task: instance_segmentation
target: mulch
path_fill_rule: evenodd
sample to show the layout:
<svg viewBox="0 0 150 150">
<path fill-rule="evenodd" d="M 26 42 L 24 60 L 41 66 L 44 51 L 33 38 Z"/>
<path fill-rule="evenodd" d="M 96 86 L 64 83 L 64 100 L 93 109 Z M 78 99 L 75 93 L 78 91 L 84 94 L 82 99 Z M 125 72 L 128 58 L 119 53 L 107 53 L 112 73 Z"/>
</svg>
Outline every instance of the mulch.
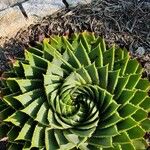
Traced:
<svg viewBox="0 0 150 150">
<path fill-rule="evenodd" d="M 0 71 L 2 72 L 9 69 L 9 61 L 13 59 L 19 58 L 23 58 L 23 53 L 24 49 L 30 45 L 34 45 L 36 41 L 42 41 L 46 37 L 48 37 L 53 34 L 65 35 L 66 34 L 71 34 L 74 32 L 81 32 L 87 30 L 95 33 L 104 37 L 109 45 L 114 43 L 120 47 L 124 47 L 128 49 L 132 55 L 132 57 L 137 58 L 144 68 L 143 77 L 147 77 L 150 81 L 150 0 L 96 0 L 91 3 L 86 5 L 79 5 L 75 7 L 70 7 L 59 11 L 50 16 L 45 17 L 41 21 L 36 24 L 30 25 L 27 29 L 22 29 L 16 34 L 14 38 L 8 39 L 10 38 L 5 39 L 5 43 L 0 49 Z M 148 132 L 145 137 L 148 139 L 150 136 Z"/>
</svg>

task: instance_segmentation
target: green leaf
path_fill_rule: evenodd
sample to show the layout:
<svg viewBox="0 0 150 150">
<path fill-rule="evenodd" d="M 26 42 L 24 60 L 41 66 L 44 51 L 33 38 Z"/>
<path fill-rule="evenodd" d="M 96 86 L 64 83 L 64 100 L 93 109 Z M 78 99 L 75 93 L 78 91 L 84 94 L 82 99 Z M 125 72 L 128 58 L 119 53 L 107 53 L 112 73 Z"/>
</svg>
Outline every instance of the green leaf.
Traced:
<svg viewBox="0 0 150 150">
<path fill-rule="evenodd" d="M 40 98 L 35 99 L 33 102 L 23 109 L 20 111 L 26 113 L 26 114 L 35 119 L 36 115 L 37 117 L 37 112 L 38 112 L 41 106 L 44 101 L 43 97 L 38 97 Z"/>
<path fill-rule="evenodd" d="M 20 77 L 24 77 L 24 75 L 23 68 L 20 61 L 18 60 L 16 60 L 13 64 L 13 68 L 12 68 L 19 78 Z M 10 74 L 5 74 L 5 73 L 4 71 L 4 76 L 8 77 L 6 76 L 11 77 L 17 77 L 13 75 L 13 71 L 11 76 L 11 71 Z"/>
<path fill-rule="evenodd" d="M 92 82 L 92 80 L 89 73 L 88 72 L 84 67 L 81 68 L 76 71 L 84 80 L 85 80 L 87 84 L 91 84 Z"/>
<path fill-rule="evenodd" d="M 72 133 L 81 137 L 88 137 L 86 138 L 91 137 L 91 135 L 94 136 L 92 135 L 95 130 L 95 128 L 91 128 L 91 129 L 84 130 L 74 129 L 70 129 L 70 130 Z"/>
<path fill-rule="evenodd" d="M 52 35 L 51 37 L 50 35 L 49 41 L 50 45 L 56 49 L 61 52 L 63 45 L 62 38 L 58 35 Z"/>
<path fill-rule="evenodd" d="M 8 78 L 7 81 L 8 84 L 13 84 L 11 83 L 16 82 L 22 92 L 23 93 L 36 89 L 42 87 L 42 83 L 41 80 L 35 79 L 29 80 L 31 79 L 20 79 Z"/>
<path fill-rule="evenodd" d="M 35 49 L 36 48 L 40 50 L 43 51 L 43 44 L 40 42 L 36 41 Z"/>
<path fill-rule="evenodd" d="M 109 71 L 108 74 L 108 81 L 107 88 L 108 92 L 113 93 L 117 84 L 119 76 L 119 74 L 120 70 L 115 70 L 117 71 Z"/>
<path fill-rule="evenodd" d="M 146 119 L 148 115 L 147 111 L 144 110 L 139 108 L 136 112 L 136 113 L 132 115 L 133 118 L 138 122 L 139 122 L 145 119 L 145 117 Z"/>
<path fill-rule="evenodd" d="M 9 150 L 20 150 L 20 147 L 21 149 L 23 145 L 21 144 L 16 144 L 12 143 L 12 145 L 11 143 L 8 149 Z"/>
<path fill-rule="evenodd" d="M 43 55 L 43 51 L 35 47 L 29 47 L 28 50 L 29 52 L 39 56 L 42 56 Z"/>
<path fill-rule="evenodd" d="M 66 70 L 52 63 L 48 63 L 48 67 L 47 70 L 46 75 L 49 75 L 54 74 L 62 77 L 66 74 L 68 74 Z"/>
<path fill-rule="evenodd" d="M 130 101 L 132 104 L 137 105 L 143 101 L 144 101 L 147 96 L 147 92 L 139 90 L 137 90 L 135 94 L 134 95 L 134 96 Z"/>
<path fill-rule="evenodd" d="M 106 50 L 106 45 L 104 39 L 105 38 L 98 37 L 91 43 L 92 49 L 96 48 L 100 43 L 100 46 L 103 54 Z"/>
<path fill-rule="evenodd" d="M 108 118 L 114 114 L 117 110 L 119 107 L 119 106 L 114 100 L 108 107 L 101 115 L 101 119 L 104 120 Z"/>
<path fill-rule="evenodd" d="M 27 115 L 22 112 L 18 111 L 17 111 L 4 120 L 6 122 L 10 122 L 16 126 L 22 126 L 25 122 L 27 119 Z"/>
<path fill-rule="evenodd" d="M 93 84 L 98 84 L 99 82 L 99 78 L 97 70 L 95 65 L 94 64 L 90 65 L 84 68 L 87 70 L 89 75 L 91 79 Z"/>
<path fill-rule="evenodd" d="M 45 133 L 45 146 L 47 150 L 51 150 L 52 148 L 52 150 L 59 149 L 59 146 L 56 140 L 55 134 L 55 130 L 54 129 L 46 128 Z"/>
<path fill-rule="evenodd" d="M 15 111 L 10 107 L 7 107 L 7 106 L 0 112 L 0 116 L 1 120 L 3 120 L 7 118 L 11 115 L 13 115 L 11 114 Z"/>
<path fill-rule="evenodd" d="M 127 89 L 133 90 L 136 85 L 138 82 L 141 76 L 141 74 L 131 74 L 129 78 L 128 82 L 126 86 Z"/>
<path fill-rule="evenodd" d="M 51 84 L 60 83 L 62 82 L 63 78 L 62 77 L 57 75 L 50 74 L 48 75 L 43 75 L 44 77 L 44 85 L 46 86 Z"/>
<path fill-rule="evenodd" d="M 102 148 L 92 145 L 87 145 L 87 150 L 102 150 Z"/>
<path fill-rule="evenodd" d="M 103 110 L 100 112 L 102 113 L 107 109 L 112 101 L 113 97 L 114 96 L 108 93 L 105 94 L 104 102 L 102 106 Z"/>
<path fill-rule="evenodd" d="M 45 93 L 40 89 L 35 89 L 35 90 L 28 92 L 25 93 L 17 96 L 14 96 L 14 98 L 20 102 L 21 102 L 21 104 L 25 107 L 29 105 L 33 100 L 38 98 L 39 97 Z"/>
<path fill-rule="evenodd" d="M 114 64 L 114 59 L 115 55 L 114 57 L 115 53 L 115 49 L 113 46 L 111 49 L 104 52 L 103 55 L 103 64 L 105 65 L 109 64 L 108 67 L 109 70 L 113 70 Z"/>
<path fill-rule="evenodd" d="M 10 87 L 5 87 L 7 88 L 1 88 L 0 96 L 1 98 L 12 93 L 9 88 Z"/>
<path fill-rule="evenodd" d="M 13 126 L 7 134 L 7 136 L 10 142 L 14 142 L 14 141 L 18 135 L 20 131 L 20 128 L 14 126 L 14 128 Z"/>
<path fill-rule="evenodd" d="M 20 93 L 21 92 L 16 92 L 18 93 L 14 93 L 3 97 L 3 99 L 8 105 L 17 110 L 18 109 L 22 107 L 22 106 L 16 99 L 12 98 Z"/>
<path fill-rule="evenodd" d="M 99 86 L 102 88 L 106 89 L 108 81 L 108 65 L 105 66 L 97 69 L 99 77 Z"/>
<path fill-rule="evenodd" d="M 115 51 L 115 61 L 116 61 L 120 60 L 124 58 L 124 53 L 122 49 L 120 48 L 116 48 Z"/>
<path fill-rule="evenodd" d="M 80 34 L 79 37 L 79 38 L 85 49 L 88 54 L 90 51 L 90 45 L 88 43 L 86 38 L 84 34 Z"/>
<path fill-rule="evenodd" d="M 140 139 L 142 140 L 133 140 L 133 144 L 136 150 L 144 150 L 148 148 L 148 145 L 144 139 Z"/>
<path fill-rule="evenodd" d="M 140 90 L 148 91 L 150 88 L 150 84 L 148 80 L 146 79 L 140 79 L 137 85 L 136 86 L 137 89 L 142 89 Z"/>
<path fill-rule="evenodd" d="M 120 133 L 121 132 L 128 130 L 137 125 L 139 124 L 131 117 L 129 117 L 117 123 L 117 127 Z"/>
<path fill-rule="evenodd" d="M 118 113 L 115 113 L 115 114 L 105 120 L 102 120 L 101 122 L 101 119 L 99 123 L 102 125 L 100 127 L 101 129 L 110 127 L 114 125 L 120 121 L 121 119 L 121 118 Z"/>
<path fill-rule="evenodd" d="M 96 138 L 92 137 L 88 139 L 88 143 L 91 145 L 104 148 L 111 147 L 112 147 L 112 138 L 110 137 Z"/>
<path fill-rule="evenodd" d="M 134 97 L 135 91 L 130 90 L 126 89 L 124 89 L 121 94 L 116 100 L 118 104 L 120 104 L 125 105 L 125 104 L 130 102 L 130 100 Z"/>
<path fill-rule="evenodd" d="M 41 79 L 43 74 L 45 74 L 46 70 L 42 68 L 34 66 L 28 65 L 29 64 L 24 64 L 22 63 L 23 68 L 24 70 L 24 74 L 27 79 Z"/>
<path fill-rule="evenodd" d="M 144 69 L 143 69 L 141 64 L 140 63 L 136 71 L 137 74 L 142 74 L 142 73 Z"/>
<path fill-rule="evenodd" d="M 113 138 L 113 142 L 116 143 L 120 144 L 131 143 L 131 141 L 127 133 L 126 132 L 122 132 L 122 133 L 114 137 Z"/>
<path fill-rule="evenodd" d="M 31 147 L 35 147 L 39 148 L 44 146 L 45 144 L 43 139 L 45 138 L 45 127 L 39 124 L 38 123 L 35 127 L 35 130 L 34 130 L 31 142 Z"/>
<path fill-rule="evenodd" d="M 92 49 L 92 51 L 88 54 L 90 59 L 92 63 L 94 62 L 96 67 L 102 67 L 103 65 L 103 58 L 102 51 L 100 45 L 100 43 L 96 48 Z"/>
<path fill-rule="evenodd" d="M 91 44 L 94 40 L 95 42 L 96 36 L 95 38 L 95 33 L 93 32 L 84 31 L 82 34 L 85 38 L 88 43 L 89 44 Z"/>
<path fill-rule="evenodd" d="M 134 145 L 131 143 L 127 143 L 129 144 L 122 144 L 121 146 L 122 150 L 128 150 L 126 149 L 131 150 L 138 150 L 136 149 L 135 149 Z"/>
<path fill-rule="evenodd" d="M 68 141 L 69 142 L 75 145 L 79 145 L 81 141 L 80 140 L 79 136 L 75 134 L 74 135 L 71 131 L 67 130 L 64 130 L 63 133 L 65 137 Z"/>
<path fill-rule="evenodd" d="M 104 38 L 99 37 L 98 39 L 99 39 L 102 52 L 104 53 L 106 50 L 106 44 Z"/>
<path fill-rule="evenodd" d="M 66 50 L 67 48 L 70 49 L 72 51 L 74 51 L 74 49 L 70 42 L 68 41 L 67 37 L 63 36 L 62 35 L 62 40 L 64 43 Z"/>
<path fill-rule="evenodd" d="M 140 125 L 141 125 L 143 129 L 144 129 L 148 132 L 150 132 L 150 119 L 148 118 L 147 118 L 143 121 L 142 121 Z"/>
<path fill-rule="evenodd" d="M 73 51 L 68 48 L 66 48 L 66 50 L 63 55 L 64 55 L 64 59 L 67 60 L 68 63 L 72 65 L 72 67 L 76 68 L 80 68 L 81 66 L 80 62 L 73 52 L 71 52 Z"/>
<path fill-rule="evenodd" d="M 105 99 L 106 92 L 103 90 L 99 89 L 98 92 L 98 96 L 97 100 L 98 104 L 96 105 L 98 105 L 100 110 L 101 106 L 106 102 L 104 101 Z"/>
<path fill-rule="evenodd" d="M 120 76 L 123 75 L 124 75 L 125 70 L 129 59 L 127 56 L 126 58 L 116 61 L 115 60 L 114 66 L 114 70 L 119 70 L 120 68 Z"/>
<path fill-rule="evenodd" d="M 123 91 L 125 87 L 128 82 L 129 78 L 129 76 L 125 76 L 127 77 L 119 77 L 117 85 L 114 92 L 114 99 L 116 99 L 120 96 Z"/>
<path fill-rule="evenodd" d="M 75 55 L 76 57 L 79 61 L 81 65 L 87 66 L 91 64 L 90 59 L 86 51 L 86 50 L 81 42 L 80 43 L 78 47 L 75 52 Z"/>
<path fill-rule="evenodd" d="M 43 58 L 34 54 L 27 51 L 25 51 L 25 58 L 29 63 L 31 66 L 34 66 L 46 69 L 47 67 L 47 60 L 46 60 Z"/>
<path fill-rule="evenodd" d="M 143 138 L 144 134 L 145 134 L 145 131 L 139 126 L 137 126 L 127 131 L 128 135 L 129 135 L 130 139 L 136 139 Z M 135 133 L 136 133 L 136 134 L 135 135 Z"/>
<path fill-rule="evenodd" d="M 0 112 L 4 110 L 6 106 L 6 104 L 2 101 L 0 99 Z"/>
<path fill-rule="evenodd" d="M 15 140 L 27 140 L 27 141 L 32 139 L 32 136 L 35 129 L 35 122 L 33 122 L 33 119 L 29 119 L 24 125 L 23 127 L 19 133 L 19 134 Z"/>
<path fill-rule="evenodd" d="M 76 33 L 72 35 L 70 39 L 73 49 L 76 50 L 79 44 L 79 34 Z M 68 38 L 68 40 L 69 40 L 69 39 Z"/>
<path fill-rule="evenodd" d="M 47 120 L 48 116 L 48 103 L 46 102 L 44 102 L 41 106 L 38 112 L 37 113 L 35 120 L 44 125 L 48 126 L 49 125 L 48 122 L 48 118 Z"/>
<path fill-rule="evenodd" d="M 127 103 L 127 104 L 121 107 L 119 111 L 120 116 L 124 118 L 128 117 L 133 114 L 134 114 L 138 109 L 139 108 L 129 103 Z"/>
<path fill-rule="evenodd" d="M 74 148 L 74 144 L 68 142 L 68 141 L 65 137 L 62 130 L 58 130 L 56 129 L 54 133 L 55 135 L 55 137 L 60 148 L 59 149 L 59 150 L 63 150 L 70 149 Z"/>
<path fill-rule="evenodd" d="M 92 135 L 94 137 L 111 137 L 119 134 L 118 131 L 117 127 L 116 126 L 112 126 L 107 128 L 101 129 L 99 129 L 99 126 L 98 126 L 95 131 Z"/>
<path fill-rule="evenodd" d="M 21 91 L 20 90 L 19 86 L 15 80 L 15 78 L 10 78 L 6 79 L 6 81 L 7 85 L 12 93 L 16 93 Z"/>
<path fill-rule="evenodd" d="M 138 61 L 135 59 L 131 59 L 130 61 L 129 59 L 126 69 L 125 74 L 132 74 L 136 73 L 136 71 L 139 65 Z"/>
<path fill-rule="evenodd" d="M 49 109 L 48 114 L 48 118 L 49 124 L 50 124 L 52 129 L 55 128 L 59 129 L 63 129 L 63 128 L 59 123 L 55 117 L 55 116 L 51 109 Z"/>
<path fill-rule="evenodd" d="M 142 102 L 141 104 L 140 102 L 140 107 L 141 107 L 145 110 L 150 111 L 150 97 L 146 97 Z"/>
<path fill-rule="evenodd" d="M 142 79 L 142 67 L 137 60 L 132 58 L 126 49 L 117 48 L 113 45 L 110 49 L 105 43 L 104 39 L 92 33 L 86 31 L 82 33 L 69 34 L 65 36 L 53 35 L 49 38 L 45 38 L 42 43 L 38 43 L 33 47 L 29 47 L 25 52 L 25 58 L 17 60 L 10 65 L 10 71 L 3 73 L 1 78 L 0 85 L 2 88 L 0 95 L 1 100 L 0 103 L 0 138 L 8 136 L 8 144 L 6 149 L 11 150 L 27 150 L 31 149 L 48 150 L 74 150 L 78 149 L 85 150 L 131 150 L 146 149 L 148 146 L 145 139 L 143 138 L 144 134 L 150 130 L 150 119 L 147 117 L 150 110 L 150 99 L 148 95 L 148 91 L 150 87 L 148 79 Z"/>
<path fill-rule="evenodd" d="M 61 57 L 61 54 L 58 55 L 58 54 L 55 55 L 53 60 L 52 63 L 53 64 L 56 66 L 60 67 L 65 70 L 67 70 L 67 72 L 72 72 L 74 69 L 71 64 L 68 63 L 66 59 L 65 52 Z"/>
<path fill-rule="evenodd" d="M 26 141 L 22 149 L 22 150 L 26 150 L 30 149 L 31 143 L 28 141 Z"/>
<path fill-rule="evenodd" d="M 5 137 L 6 137 L 6 135 L 10 129 L 9 126 L 3 123 L 1 123 L 0 126 L 0 134 L 1 132 L 0 136 L 0 140 Z"/>
</svg>

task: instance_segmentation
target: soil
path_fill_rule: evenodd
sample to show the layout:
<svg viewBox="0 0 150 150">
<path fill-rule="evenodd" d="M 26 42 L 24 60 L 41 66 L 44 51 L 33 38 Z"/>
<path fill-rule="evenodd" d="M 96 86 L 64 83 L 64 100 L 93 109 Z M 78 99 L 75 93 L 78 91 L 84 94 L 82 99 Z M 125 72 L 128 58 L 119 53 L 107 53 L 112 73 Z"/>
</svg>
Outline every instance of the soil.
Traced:
<svg viewBox="0 0 150 150">
<path fill-rule="evenodd" d="M 43 18 L 43 20 L 36 24 L 34 24 L 25 29 L 20 30 L 15 36 L 14 38 L 8 39 L 10 38 L 2 39 L 1 37 L 0 41 L 5 41 L 3 45 L 0 49 L 0 69 L 1 73 L 9 68 L 8 62 L 19 57 L 19 58 L 23 58 L 23 53 L 24 49 L 30 45 L 34 45 L 36 41 L 42 41 L 46 37 L 48 37 L 53 34 L 65 35 L 66 34 L 71 34 L 74 32 L 81 32 L 87 30 L 95 33 L 104 37 L 109 45 L 114 43 L 118 46 L 127 48 L 131 52 L 132 56 L 137 58 L 144 68 L 143 77 L 147 77 L 150 81 L 150 0 L 96 0 L 91 3 L 86 5 L 79 5 L 76 7 L 71 7 L 61 10 L 50 16 Z M 148 132 L 145 137 L 150 141 L 150 135 Z"/>
<path fill-rule="evenodd" d="M 0 142 L 0 150 L 6 150 L 6 143 L 8 142 L 4 141 L 2 142 Z"/>
</svg>

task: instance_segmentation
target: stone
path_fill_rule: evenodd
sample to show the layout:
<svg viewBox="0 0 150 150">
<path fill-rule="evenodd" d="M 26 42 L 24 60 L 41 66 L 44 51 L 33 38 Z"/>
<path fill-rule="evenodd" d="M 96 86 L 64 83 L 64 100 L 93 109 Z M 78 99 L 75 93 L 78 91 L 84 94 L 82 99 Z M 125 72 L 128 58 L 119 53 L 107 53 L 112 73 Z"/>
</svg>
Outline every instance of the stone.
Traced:
<svg viewBox="0 0 150 150">
<path fill-rule="evenodd" d="M 145 49 L 142 47 L 138 47 L 137 51 L 136 49 L 136 54 L 137 54 L 141 56 L 145 54 Z"/>
<path fill-rule="evenodd" d="M 64 5 L 61 0 L 56 0 L 58 1 L 54 0 L 31 0 L 29 1 L 22 4 L 22 5 L 26 12 L 30 20 L 30 18 L 31 18 L 40 17 L 38 18 L 42 17 L 46 17 L 44 16 L 50 15 L 60 9 L 64 7 Z"/>
<path fill-rule="evenodd" d="M 91 2 L 93 0 L 65 0 L 67 1 L 69 5 L 74 6 L 76 6 L 78 4 L 87 4 Z"/>
<path fill-rule="evenodd" d="M 7 36 L 11 37 L 17 33 L 21 28 L 27 27 L 31 24 L 35 23 L 39 21 L 44 17 L 52 14 L 60 9 L 65 7 L 65 4 L 61 1 L 63 0 L 0 0 L 0 37 L 7 37 Z M 71 6 L 75 6 L 78 4 L 86 4 L 92 1 L 93 0 L 66 0 L 69 4 Z M 19 7 L 19 4 L 23 5 L 21 6 L 23 7 Z"/>
<path fill-rule="evenodd" d="M 5 3 L 1 2 L 0 5 L 0 11 L 4 10 L 9 6 Z"/>
<path fill-rule="evenodd" d="M 14 31 L 16 31 L 21 27 L 22 27 L 26 24 L 26 20 L 22 14 L 18 6 L 13 7 L 15 8 L 9 8 L 4 11 L 0 12 L 0 37 L 4 36 L 4 37 L 9 34 L 9 35 L 13 35 L 14 33 Z"/>
<path fill-rule="evenodd" d="M 18 3 L 21 3 L 27 0 L 1 0 L 0 3 L 0 11 L 3 10 L 7 9 L 9 7 L 14 5 Z"/>
</svg>

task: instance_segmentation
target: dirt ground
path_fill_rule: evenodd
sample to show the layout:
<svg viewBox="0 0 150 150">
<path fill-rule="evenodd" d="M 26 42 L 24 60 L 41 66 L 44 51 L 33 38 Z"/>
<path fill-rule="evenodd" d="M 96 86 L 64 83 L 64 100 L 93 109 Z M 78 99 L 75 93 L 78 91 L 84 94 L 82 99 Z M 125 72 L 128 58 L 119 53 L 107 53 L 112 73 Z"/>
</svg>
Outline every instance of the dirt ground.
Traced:
<svg viewBox="0 0 150 150">
<path fill-rule="evenodd" d="M 94 0 L 91 4 L 83 5 L 79 5 L 76 7 L 71 7 L 61 10 L 50 16 L 45 17 L 42 21 L 36 24 L 30 26 L 26 29 L 20 30 L 15 36 L 15 37 L 10 39 L 8 38 L 5 39 L 1 38 L 0 41 L 5 41 L 3 45 L 0 49 L 0 69 L 1 73 L 4 71 L 9 69 L 8 65 L 10 60 L 18 58 L 23 58 L 23 50 L 30 45 L 34 45 L 36 41 L 42 41 L 44 37 L 48 37 L 52 34 L 58 34 L 62 35 L 67 34 L 71 34 L 74 32 L 80 32 L 86 30 L 94 32 L 99 35 L 104 36 L 108 45 L 114 43 L 118 46 L 127 48 L 131 52 L 132 56 L 137 58 L 144 68 L 143 77 L 148 77 L 150 81 L 150 0 Z M 150 136 L 148 133 L 145 137 L 148 139 Z"/>
</svg>

